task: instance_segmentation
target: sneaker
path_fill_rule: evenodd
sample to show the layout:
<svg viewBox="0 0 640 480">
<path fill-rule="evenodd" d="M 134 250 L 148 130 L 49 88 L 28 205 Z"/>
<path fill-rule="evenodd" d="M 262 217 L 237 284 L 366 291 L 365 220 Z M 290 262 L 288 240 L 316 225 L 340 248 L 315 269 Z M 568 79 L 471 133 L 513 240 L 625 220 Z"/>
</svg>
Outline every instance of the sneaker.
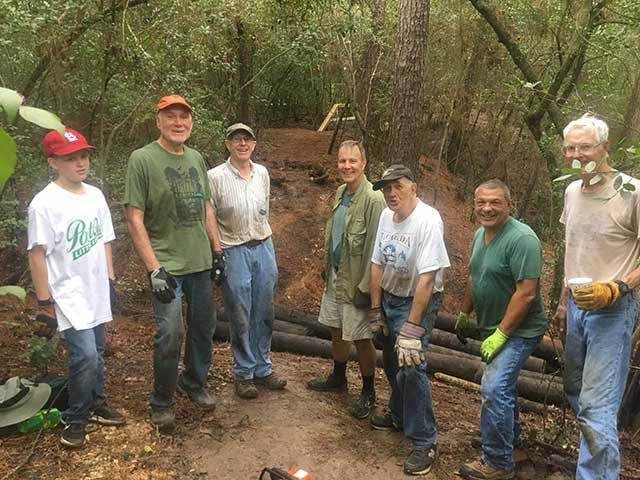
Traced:
<svg viewBox="0 0 640 480">
<path fill-rule="evenodd" d="M 376 399 L 375 392 L 368 392 L 366 393 L 361 393 L 361 394 L 357 401 L 353 403 L 350 409 L 351 415 L 357 419 L 362 420 L 368 418 L 374 408 Z"/>
<path fill-rule="evenodd" d="M 492 466 L 482 458 L 477 461 L 463 465 L 459 471 L 460 476 L 468 480 L 493 480 L 512 479 L 514 476 L 514 470 L 501 470 Z"/>
<path fill-rule="evenodd" d="M 234 381 L 236 394 L 243 399 L 253 399 L 258 397 L 258 391 L 252 379 L 237 379 Z"/>
<path fill-rule="evenodd" d="M 207 390 L 203 388 L 199 390 L 186 390 L 181 381 L 178 381 L 177 385 L 179 390 L 187 395 L 188 398 L 199 407 L 204 410 L 211 410 L 215 409 L 216 405 L 216 400 L 213 394 L 210 394 Z"/>
<path fill-rule="evenodd" d="M 91 416 L 90 415 L 89 421 L 103 425 L 112 426 L 117 426 L 125 424 L 125 418 L 119 413 L 105 404 L 95 409 Z"/>
<path fill-rule="evenodd" d="M 71 448 L 80 448 L 84 446 L 85 440 L 85 424 L 72 423 L 66 425 L 61 436 L 60 442 L 64 447 Z"/>
<path fill-rule="evenodd" d="M 269 390 L 279 390 L 283 389 L 287 384 L 287 380 L 283 378 L 278 377 L 274 372 L 269 375 L 264 377 L 254 377 L 254 384 L 257 386 L 263 387 Z"/>
<path fill-rule="evenodd" d="M 404 463 L 403 470 L 405 474 L 412 475 L 425 475 L 430 472 L 437 458 L 437 446 L 435 444 L 427 450 L 412 450 Z"/>
<path fill-rule="evenodd" d="M 308 388 L 315 391 L 324 392 L 347 392 L 347 384 L 346 377 L 339 378 L 332 373 L 325 379 L 321 378 L 316 378 L 309 381 L 307 383 Z"/>
<path fill-rule="evenodd" d="M 150 414 L 151 422 L 159 431 L 163 433 L 167 433 L 172 432 L 175 428 L 175 414 L 173 410 L 169 408 L 163 409 L 153 409 L 152 407 Z"/>
<path fill-rule="evenodd" d="M 390 413 L 382 415 L 375 415 L 371 417 L 370 422 L 373 429 L 384 431 L 397 431 L 401 430 L 399 426 L 395 423 Z"/>
</svg>

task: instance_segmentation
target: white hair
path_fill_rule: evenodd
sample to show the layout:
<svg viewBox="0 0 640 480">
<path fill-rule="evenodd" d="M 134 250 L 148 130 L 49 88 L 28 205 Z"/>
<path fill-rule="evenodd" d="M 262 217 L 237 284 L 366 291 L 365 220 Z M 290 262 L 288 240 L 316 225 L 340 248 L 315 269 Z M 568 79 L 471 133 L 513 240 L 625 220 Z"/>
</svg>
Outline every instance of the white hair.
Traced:
<svg viewBox="0 0 640 480">
<path fill-rule="evenodd" d="M 607 124 L 601 119 L 590 113 L 585 113 L 583 116 L 576 120 L 571 121 L 563 130 L 563 137 L 565 138 L 570 131 L 574 129 L 582 129 L 590 131 L 594 134 L 596 143 L 599 144 L 608 140 L 609 129 Z"/>
</svg>

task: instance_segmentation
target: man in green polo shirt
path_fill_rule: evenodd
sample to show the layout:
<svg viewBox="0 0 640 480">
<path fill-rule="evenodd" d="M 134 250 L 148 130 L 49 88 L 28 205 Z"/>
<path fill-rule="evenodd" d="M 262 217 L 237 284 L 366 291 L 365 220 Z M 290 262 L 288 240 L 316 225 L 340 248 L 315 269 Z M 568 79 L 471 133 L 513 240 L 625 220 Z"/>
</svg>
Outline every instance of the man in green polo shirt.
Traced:
<svg viewBox="0 0 640 480">
<path fill-rule="evenodd" d="M 481 184 L 474 193 L 474 209 L 481 226 L 474 234 L 471 258 L 469 266 L 470 276 L 456 327 L 459 338 L 464 339 L 470 329 L 469 315 L 474 309 L 482 339 L 481 354 L 486 363 L 481 384 L 482 403 L 480 425 L 483 453 L 479 460 L 465 465 L 460 469 L 461 477 L 468 479 L 511 479 L 514 474 L 513 450 L 519 443 L 520 426 L 518 412 L 516 383 L 520 369 L 539 342 L 547 327 L 547 321 L 539 291 L 539 282 L 542 259 L 540 241 L 530 227 L 510 217 L 511 197 L 509 189 L 502 181 L 494 179 Z"/>
</svg>

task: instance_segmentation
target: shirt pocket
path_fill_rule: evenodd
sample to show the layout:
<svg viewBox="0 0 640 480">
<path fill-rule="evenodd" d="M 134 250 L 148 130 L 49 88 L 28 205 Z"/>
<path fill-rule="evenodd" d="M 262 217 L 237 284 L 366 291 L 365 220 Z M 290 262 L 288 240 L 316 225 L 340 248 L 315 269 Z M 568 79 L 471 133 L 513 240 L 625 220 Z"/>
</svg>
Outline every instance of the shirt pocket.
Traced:
<svg viewBox="0 0 640 480">
<path fill-rule="evenodd" d="M 349 248 L 349 254 L 355 256 L 362 256 L 364 253 L 366 237 L 366 224 L 362 218 L 351 222 L 348 228 L 347 236 L 347 241 Z"/>
<path fill-rule="evenodd" d="M 268 217 L 268 204 L 265 199 L 261 199 L 255 198 L 253 202 L 254 214 L 254 219 L 257 223 L 262 224 L 267 223 Z"/>
</svg>

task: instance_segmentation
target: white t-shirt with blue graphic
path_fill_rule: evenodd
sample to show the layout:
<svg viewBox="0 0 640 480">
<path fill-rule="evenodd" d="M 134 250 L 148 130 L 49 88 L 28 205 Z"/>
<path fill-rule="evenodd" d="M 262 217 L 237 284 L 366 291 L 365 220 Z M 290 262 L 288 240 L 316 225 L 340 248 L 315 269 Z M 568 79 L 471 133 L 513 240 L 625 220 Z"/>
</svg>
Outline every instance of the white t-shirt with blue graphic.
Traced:
<svg viewBox="0 0 640 480">
<path fill-rule="evenodd" d="M 82 194 L 72 193 L 52 182 L 34 197 L 28 209 L 28 251 L 38 244 L 45 247 L 49 290 L 54 300 L 60 332 L 72 327 L 78 330 L 89 329 L 111 320 L 108 272 L 104 244 L 115 239 L 110 212 L 104 196 L 98 188 L 83 183 L 85 190 Z"/>
<path fill-rule="evenodd" d="M 397 223 L 393 221 L 394 212 L 388 208 L 383 211 L 380 218 L 376 239 L 372 256 L 373 263 L 384 267 L 381 285 L 383 290 L 400 297 L 410 297 L 414 296 L 420 274 L 437 271 L 434 290 L 439 292 L 443 291 L 443 269 L 450 266 L 449 260 L 443 238 L 443 223 L 439 212 L 418 199 L 418 204 L 412 213 L 401 222 Z"/>
</svg>

